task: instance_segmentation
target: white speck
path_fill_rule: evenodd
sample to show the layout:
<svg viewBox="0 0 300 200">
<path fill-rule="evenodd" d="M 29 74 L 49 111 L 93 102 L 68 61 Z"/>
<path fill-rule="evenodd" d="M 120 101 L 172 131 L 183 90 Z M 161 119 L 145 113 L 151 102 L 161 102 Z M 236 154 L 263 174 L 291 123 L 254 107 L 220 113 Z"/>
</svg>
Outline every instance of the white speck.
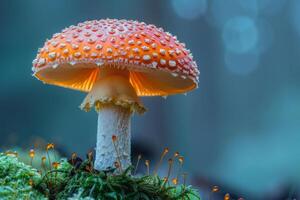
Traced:
<svg viewBox="0 0 300 200">
<path fill-rule="evenodd" d="M 113 37 L 113 39 L 112 37 L 110 41 L 112 42 L 110 43 L 115 43 L 116 41 L 117 40 Z"/>
<path fill-rule="evenodd" d="M 110 48 L 107 48 L 107 53 L 112 53 L 114 51 Z"/>
<path fill-rule="evenodd" d="M 98 44 L 97 44 L 95 48 L 98 50 L 101 50 L 102 49 L 102 45 Z"/>
<path fill-rule="evenodd" d="M 166 64 L 166 60 L 162 59 L 160 59 L 160 63 L 161 65 L 165 65 Z"/>
<path fill-rule="evenodd" d="M 175 50 L 177 55 L 180 55 L 181 53 L 181 52 L 177 47 L 176 50 Z"/>
<path fill-rule="evenodd" d="M 55 59 L 54 58 L 56 57 L 56 53 L 54 52 L 52 52 L 48 54 L 49 58 Z"/>
<path fill-rule="evenodd" d="M 160 53 L 161 55 L 165 55 L 166 54 L 166 50 L 164 49 L 160 49 Z"/>
<path fill-rule="evenodd" d="M 172 73 L 171 72 L 172 76 L 177 77 L 179 75 L 176 73 Z"/>
<path fill-rule="evenodd" d="M 145 41 L 145 43 L 150 44 L 151 42 L 151 40 L 146 38 Z"/>
<path fill-rule="evenodd" d="M 134 40 L 129 40 L 128 43 L 129 45 L 133 45 L 134 44 Z"/>
<path fill-rule="evenodd" d="M 37 62 L 37 59 L 34 59 L 32 63 L 34 66 Z"/>
<path fill-rule="evenodd" d="M 128 53 L 126 51 L 122 51 L 119 53 L 123 56 L 124 56 Z"/>
<path fill-rule="evenodd" d="M 141 45 L 143 43 L 141 41 L 137 41 L 137 45 Z"/>
<path fill-rule="evenodd" d="M 144 55 L 143 58 L 143 60 L 148 61 L 152 58 L 151 57 L 150 55 Z"/>
<path fill-rule="evenodd" d="M 88 50 L 89 52 L 91 48 L 89 46 L 85 46 L 84 45 L 83 50 L 87 52 Z"/>
<path fill-rule="evenodd" d="M 67 50 L 66 48 L 63 52 L 64 54 L 68 54 L 69 52 L 68 48 Z"/>
<path fill-rule="evenodd" d="M 172 67 L 176 67 L 176 61 L 172 60 L 169 61 L 169 66 Z"/>
<path fill-rule="evenodd" d="M 139 49 L 138 48 L 134 48 L 133 51 L 133 52 L 138 53 L 139 51 Z"/>
<path fill-rule="evenodd" d="M 93 52 L 92 54 L 91 52 L 91 57 L 97 57 L 97 53 Z"/>
<path fill-rule="evenodd" d="M 128 57 L 129 59 L 133 59 L 135 57 L 133 55 L 129 55 Z"/>
<path fill-rule="evenodd" d="M 164 99 L 167 99 L 168 96 L 166 95 L 161 97 Z"/>
<path fill-rule="evenodd" d="M 171 57 L 172 56 L 174 55 L 174 50 L 170 50 L 168 51 Z"/>
<path fill-rule="evenodd" d="M 78 49 L 80 47 L 76 44 L 73 44 L 72 47 L 74 50 Z"/>
<path fill-rule="evenodd" d="M 156 43 L 152 43 L 151 46 L 154 50 L 157 46 L 157 44 Z"/>
<path fill-rule="evenodd" d="M 75 53 L 74 54 L 75 57 L 80 57 L 81 55 L 81 53 L 79 52 L 77 52 Z"/>
<path fill-rule="evenodd" d="M 103 62 L 99 61 L 98 62 L 97 60 L 96 65 L 99 66 L 103 65 Z"/>
<path fill-rule="evenodd" d="M 187 96 L 187 93 L 183 93 L 184 96 Z"/>
<path fill-rule="evenodd" d="M 92 44 L 95 43 L 95 40 L 91 38 L 89 38 L 88 41 L 88 43 Z"/>
<path fill-rule="evenodd" d="M 154 58 L 158 57 L 158 54 L 154 52 L 152 55 Z"/>
<path fill-rule="evenodd" d="M 58 44 L 58 42 L 54 41 L 50 44 L 54 47 L 56 47 Z"/>
<path fill-rule="evenodd" d="M 152 68 L 156 68 L 158 63 L 156 62 L 152 62 Z"/>
<path fill-rule="evenodd" d="M 145 51 L 151 50 L 150 49 L 150 48 L 146 46 L 142 46 L 141 48 Z"/>
<path fill-rule="evenodd" d="M 46 61 L 44 58 L 40 58 L 38 61 L 38 65 L 44 65 Z"/>
<path fill-rule="evenodd" d="M 163 40 L 161 40 L 160 43 L 165 46 L 166 44 L 167 43 Z"/>
<path fill-rule="evenodd" d="M 71 61 L 70 63 L 71 65 L 75 65 L 76 63 L 76 61 Z"/>
<path fill-rule="evenodd" d="M 58 64 L 56 63 L 52 65 L 52 68 L 56 69 L 58 66 Z"/>
<path fill-rule="evenodd" d="M 64 43 L 62 43 L 58 46 L 62 49 L 67 46 L 66 45 L 65 43 Z"/>
<path fill-rule="evenodd" d="M 89 32 L 85 32 L 84 35 L 88 37 L 91 35 Z"/>
</svg>

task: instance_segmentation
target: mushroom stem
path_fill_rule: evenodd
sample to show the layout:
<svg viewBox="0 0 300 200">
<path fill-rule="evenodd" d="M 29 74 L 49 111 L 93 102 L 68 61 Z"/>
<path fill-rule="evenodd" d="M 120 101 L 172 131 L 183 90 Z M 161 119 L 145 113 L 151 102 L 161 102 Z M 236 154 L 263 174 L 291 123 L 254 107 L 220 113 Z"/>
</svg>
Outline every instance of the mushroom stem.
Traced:
<svg viewBox="0 0 300 200">
<path fill-rule="evenodd" d="M 113 167 L 116 161 L 120 160 L 121 164 L 124 169 L 131 165 L 131 161 L 130 157 L 131 153 L 131 143 L 130 124 L 130 120 L 131 114 L 130 110 L 113 104 L 107 104 L 109 105 L 104 105 L 98 115 L 98 124 L 97 137 L 96 154 L 95 161 L 94 165 L 96 170 L 104 170 L 109 167 Z M 117 135 L 118 139 L 116 142 L 117 153 L 114 147 L 112 139 L 111 139 L 113 135 Z"/>
<path fill-rule="evenodd" d="M 97 141 L 95 163 L 95 169 L 99 170 L 103 170 L 113 166 L 116 161 L 121 162 L 120 165 L 125 169 L 131 164 L 130 157 L 130 117 L 133 112 L 138 112 L 142 113 L 145 109 L 130 82 L 129 77 L 129 70 L 121 70 L 106 66 L 99 71 L 99 75 L 92 88 L 82 103 L 81 108 L 88 110 L 92 107 L 94 107 L 98 113 L 98 122 Z M 112 135 L 118 136 L 116 141 L 112 141 Z"/>
</svg>

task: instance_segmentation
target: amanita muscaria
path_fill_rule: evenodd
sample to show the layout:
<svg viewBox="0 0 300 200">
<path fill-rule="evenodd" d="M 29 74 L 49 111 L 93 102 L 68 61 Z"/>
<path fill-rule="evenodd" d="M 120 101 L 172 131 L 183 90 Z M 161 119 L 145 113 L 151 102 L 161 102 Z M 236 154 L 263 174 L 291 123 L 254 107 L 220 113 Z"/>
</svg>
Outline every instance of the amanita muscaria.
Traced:
<svg viewBox="0 0 300 200">
<path fill-rule="evenodd" d="M 144 96 L 164 96 L 187 92 L 197 87 L 199 72 L 190 51 L 185 48 L 185 44 L 179 42 L 176 37 L 156 26 L 134 21 L 110 19 L 88 21 L 66 28 L 60 33 L 55 33 L 51 39 L 46 41 L 43 47 L 39 49 L 37 57 L 33 62 L 33 75 L 45 83 L 81 91 L 88 93 L 80 107 L 87 111 L 94 107 L 98 113 L 98 124 L 96 153 L 94 165 L 96 169 L 101 170 L 114 165 L 115 160 L 120 160 L 124 169 L 131 164 L 130 157 L 131 152 L 130 137 L 130 119 L 133 112 L 142 113 L 146 111 L 139 97 Z M 120 154 L 118 158 L 112 143 L 112 135 L 117 135 L 117 150 Z"/>
</svg>

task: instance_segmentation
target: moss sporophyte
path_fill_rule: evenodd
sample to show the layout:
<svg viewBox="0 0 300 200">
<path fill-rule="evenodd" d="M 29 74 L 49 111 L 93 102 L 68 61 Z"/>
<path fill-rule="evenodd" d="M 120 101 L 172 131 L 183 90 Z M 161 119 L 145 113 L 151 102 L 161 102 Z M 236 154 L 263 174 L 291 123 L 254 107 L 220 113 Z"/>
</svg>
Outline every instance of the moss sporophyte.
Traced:
<svg viewBox="0 0 300 200">
<path fill-rule="evenodd" d="M 150 171 L 150 160 L 145 160 L 147 175 L 132 175 L 136 170 L 133 165 L 121 170 L 118 164 L 105 170 L 98 170 L 93 167 L 93 154 L 89 152 L 86 160 L 81 159 L 74 152 L 69 159 L 63 159 L 50 161 L 51 165 L 46 164 L 47 157 L 43 156 L 37 159 L 41 160 L 41 169 L 36 169 L 31 166 L 18 161 L 18 157 L 17 153 L 8 152 L 0 154 L 0 199 L 78 199 L 98 199 L 117 200 L 121 199 L 128 200 L 134 199 L 168 200 L 193 200 L 200 199 L 197 190 L 185 184 L 186 174 L 182 180 L 183 184 L 178 185 L 178 177 L 186 173 L 175 174 L 175 178 L 170 182 L 169 179 L 173 162 L 172 158 L 168 159 L 169 169 L 166 177 L 162 178 L 155 173 Z M 143 157 L 139 155 L 135 166 L 138 167 L 138 163 Z M 29 153 L 29 157 L 32 158 L 32 148 Z M 45 152 L 45 154 L 51 154 L 51 152 Z"/>
</svg>

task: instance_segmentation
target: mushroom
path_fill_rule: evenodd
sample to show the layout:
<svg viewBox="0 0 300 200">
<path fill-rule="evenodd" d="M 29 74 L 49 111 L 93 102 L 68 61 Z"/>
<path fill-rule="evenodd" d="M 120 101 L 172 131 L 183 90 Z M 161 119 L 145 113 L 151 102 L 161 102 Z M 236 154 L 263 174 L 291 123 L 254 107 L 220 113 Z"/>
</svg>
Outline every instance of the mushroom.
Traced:
<svg viewBox="0 0 300 200">
<path fill-rule="evenodd" d="M 176 37 L 156 26 L 130 20 L 102 19 L 80 23 L 76 26 L 71 26 L 54 35 L 51 39 L 46 41 L 43 47 L 39 50 L 36 58 L 33 62 L 33 75 L 42 82 L 88 93 L 80 107 L 88 112 L 93 106 L 98 113 L 98 122 L 96 152 L 94 167 L 100 171 L 112 166 L 119 160 L 122 167 L 125 168 L 131 165 L 130 118 L 134 112 L 141 114 L 146 110 L 139 97 L 144 96 L 164 96 L 187 92 L 197 87 L 199 72 L 190 51 L 185 48 L 185 44 L 179 42 Z M 116 142 L 111 139 L 114 135 L 118 138 Z"/>
</svg>

